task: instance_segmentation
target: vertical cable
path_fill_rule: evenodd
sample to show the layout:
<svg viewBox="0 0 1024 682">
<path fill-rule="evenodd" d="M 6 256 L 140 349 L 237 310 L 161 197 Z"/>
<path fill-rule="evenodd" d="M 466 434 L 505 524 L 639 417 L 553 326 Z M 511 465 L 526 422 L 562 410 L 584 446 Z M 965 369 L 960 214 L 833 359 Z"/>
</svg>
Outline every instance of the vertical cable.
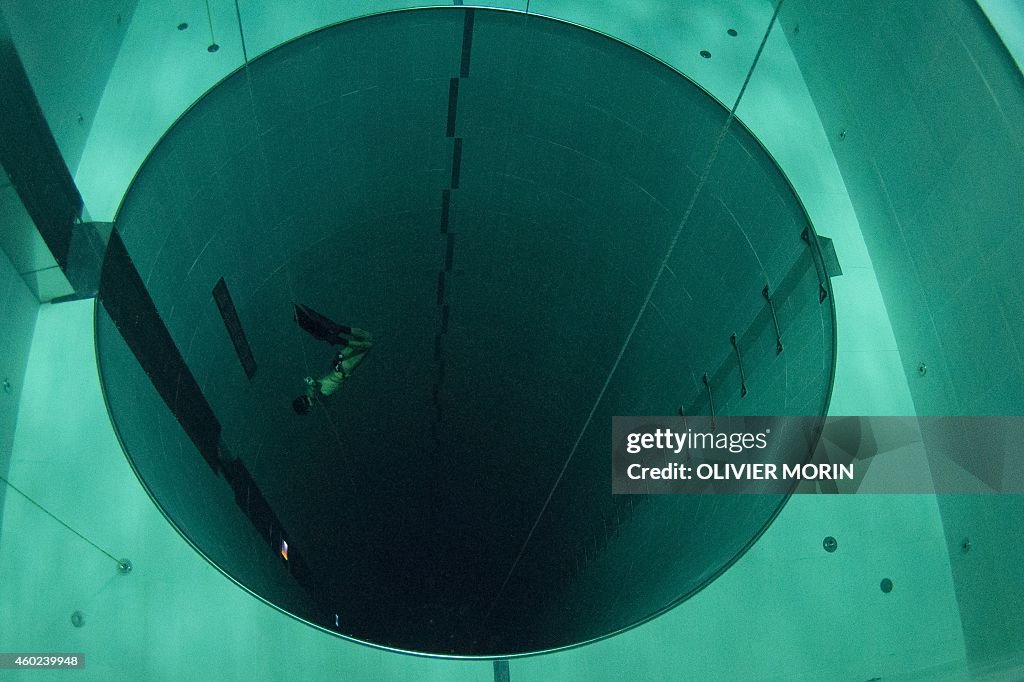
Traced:
<svg viewBox="0 0 1024 682">
<path fill-rule="evenodd" d="M 247 49 L 241 16 L 240 14 L 239 1 L 235 0 L 234 4 L 236 12 L 236 16 L 243 56 L 245 66 L 248 67 L 249 60 L 247 54 Z"/>
<path fill-rule="evenodd" d="M 212 19 L 212 15 L 210 7 L 209 0 L 205 0 L 206 10 L 207 10 L 208 24 L 210 35 L 210 44 L 208 48 L 208 52 L 216 52 L 219 48 L 219 47 L 215 39 Z"/>
</svg>

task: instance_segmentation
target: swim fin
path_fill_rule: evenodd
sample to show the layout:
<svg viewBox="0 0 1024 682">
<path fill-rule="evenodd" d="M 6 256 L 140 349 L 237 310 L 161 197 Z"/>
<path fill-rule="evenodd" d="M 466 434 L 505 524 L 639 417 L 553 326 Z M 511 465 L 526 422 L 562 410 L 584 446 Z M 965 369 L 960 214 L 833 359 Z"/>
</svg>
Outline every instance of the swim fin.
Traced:
<svg viewBox="0 0 1024 682">
<path fill-rule="evenodd" d="M 296 323 L 309 334 L 332 345 L 347 345 L 348 341 L 342 335 L 351 334 L 351 328 L 337 323 L 307 306 L 294 303 Z"/>
</svg>

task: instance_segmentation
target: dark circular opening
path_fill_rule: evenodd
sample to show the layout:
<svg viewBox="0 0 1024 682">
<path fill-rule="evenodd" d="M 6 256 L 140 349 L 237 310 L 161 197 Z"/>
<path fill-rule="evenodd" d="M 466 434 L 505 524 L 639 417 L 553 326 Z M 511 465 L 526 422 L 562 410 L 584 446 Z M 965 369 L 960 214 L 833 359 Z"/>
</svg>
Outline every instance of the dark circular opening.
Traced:
<svg viewBox="0 0 1024 682">
<path fill-rule="evenodd" d="M 700 52 L 700 56 L 706 59 L 710 59 L 712 55 L 711 55 L 710 51 L 706 50 L 701 50 Z"/>
<path fill-rule="evenodd" d="M 554 20 L 511 12 L 455 7 L 385 13 L 334 26 L 284 44 L 225 79 L 181 117 L 150 154 L 124 198 L 107 253 L 97 309 L 98 356 L 105 396 L 125 452 L 155 502 L 189 542 L 235 581 L 276 606 L 329 631 L 378 646 L 452 656 L 508 656 L 572 646 L 624 630 L 670 609 L 715 579 L 751 545 L 782 508 L 786 494 L 610 495 L 611 416 L 685 414 L 824 415 L 835 365 L 832 296 L 820 300 L 814 240 L 801 239 L 809 220 L 776 163 L 737 118 L 720 139 L 729 112 L 699 87 L 662 63 L 606 36 Z M 296 306 L 372 333 L 372 349 L 357 366 L 336 352 L 359 345 L 331 345 L 327 322 L 309 323 Z M 340 364 L 345 375 L 336 393 L 298 410 L 295 400 Z M 720 138 L 719 154 L 693 204 L 700 173 Z M 787 347 L 781 352 L 770 304 Z M 741 349 L 745 381 L 735 367 Z"/>
<path fill-rule="evenodd" d="M 188 29 L 189 25 L 187 22 L 182 22 L 177 25 L 177 30 L 182 31 Z"/>
<path fill-rule="evenodd" d="M 738 34 L 736 30 L 732 28 L 731 28 L 726 31 L 729 36 L 736 37 Z"/>
<path fill-rule="evenodd" d="M 880 584 L 880 588 L 883 593 L 890 593 L 893 589 L 893 581 L 888 578 L 884 578 Z"/>
</svg>

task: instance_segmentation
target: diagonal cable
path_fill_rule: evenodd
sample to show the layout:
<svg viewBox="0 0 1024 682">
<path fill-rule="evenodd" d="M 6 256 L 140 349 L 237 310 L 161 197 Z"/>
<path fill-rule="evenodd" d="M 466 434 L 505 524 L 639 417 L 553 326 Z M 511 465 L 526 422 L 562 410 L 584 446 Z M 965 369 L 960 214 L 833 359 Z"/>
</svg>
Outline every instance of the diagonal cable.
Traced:
<svg viewBox="0 0 1024 682">
<path fill-rule="evenodd" d="M 712 150 L 682 218 L 671 240 L 667 251 L 652 283 L 605 380 L 574 443 L 525 539 L 491 605 L 484 619 L 485 623 L 502 595 L 516 569 L 572 459 L 602 400 L 660 280 L 678 243 L 680 237 L 689 220 L 719 152 L 722 143 L 729 129 L 774 25 L 784 0 L 779 0 L 753 60 L 747 72 L 734 104 L 729 111 L 728 115 L 719 132 Z"/>
<path fill-rule="evenodd" d="M 83 535 L 38 503 L 26 493 L 20 489 L 3 476 L 0 476 L 1 481 L 51 518 L 106 556 L 115 561 L 120 566 L 123 562 L 111 554 Z"/>
</svg>

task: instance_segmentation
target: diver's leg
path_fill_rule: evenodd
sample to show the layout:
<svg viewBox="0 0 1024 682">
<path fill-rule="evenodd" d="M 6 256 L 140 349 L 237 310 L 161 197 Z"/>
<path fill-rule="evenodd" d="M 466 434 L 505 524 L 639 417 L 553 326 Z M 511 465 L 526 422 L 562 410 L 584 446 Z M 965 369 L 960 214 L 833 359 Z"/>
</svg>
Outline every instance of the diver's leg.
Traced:
<svg viewBox="0 0 1024 682">
<path fill-rule="evenodd" d="M 357 351 L 367 352 L 373 345 L 372 335 L 368 331 L 355 327 L 351 327 L 347 339 L 345 339 L 344 345 Z"/>
<path fill-rule="evenodd" d="M 350 374 L 354 369 L 366 356 L 370 349 L 369 347 L 360 349 L 350 345 L 343 349 L 336 357 L 335 371 L 340 371 L 346 376 Z"/>
<path fill-rule="evenodd" d="M 347 341 L 346 346 L 355 352 L 352 354 L 361 353 L 366 353 L 371 349 L 373 345 L 371 341 L 359 340 L 352 338 Z"/>
<path fill-rule="evenodd" d="M 368 347 L 372 345 L 372 336 L 368 331 L 355 327 L 344 327 L 344 336 L 338 335 L 334 344 L 344 346 L 353 345 L 358 348 L 363 347 Z"/>
<path fill-rule="evenodd" d="M 361 328 L 351 327 L 349 332 L 351 336 L 360 341 L 368 342 L 372 342 L 372 335 L 368 331 L 360 329 Z"/>
</svg>

